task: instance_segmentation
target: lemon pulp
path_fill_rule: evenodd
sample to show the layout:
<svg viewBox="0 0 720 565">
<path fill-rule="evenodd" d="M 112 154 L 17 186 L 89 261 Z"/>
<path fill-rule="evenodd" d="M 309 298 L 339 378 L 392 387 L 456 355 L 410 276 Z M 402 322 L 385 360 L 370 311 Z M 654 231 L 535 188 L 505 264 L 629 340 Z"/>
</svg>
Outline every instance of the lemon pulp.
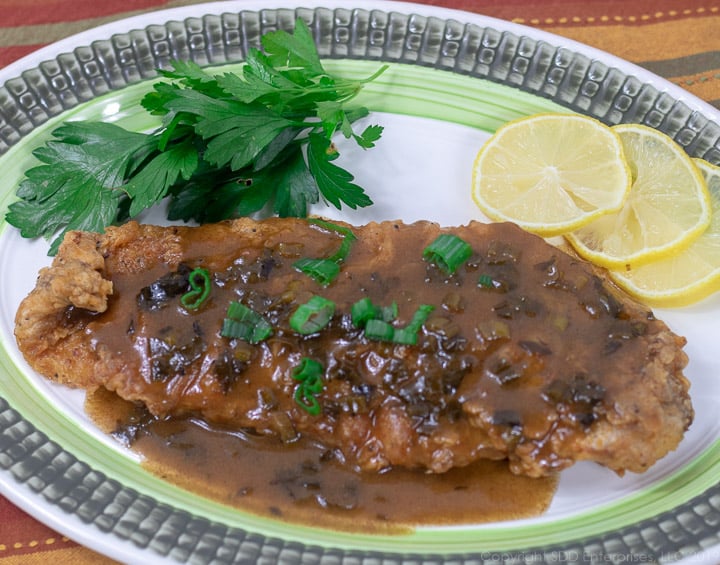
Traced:
<svg viewBox="0 0 720 565">
<path fill-rule="evenodd" d="M 623 146 L 618 134 L 597 120 L 586 116 L 569 114 L 539 114 L 510 122 L 498 129 L 479 151 L 473 167 L 473 197 L 476 203 L 489 218 L 499 221 L 512 221 L 529 231 L 545 236 L 559 235 L 621 207 L 631 185 L 630 171 L 623 156 Z"/>
</svg>

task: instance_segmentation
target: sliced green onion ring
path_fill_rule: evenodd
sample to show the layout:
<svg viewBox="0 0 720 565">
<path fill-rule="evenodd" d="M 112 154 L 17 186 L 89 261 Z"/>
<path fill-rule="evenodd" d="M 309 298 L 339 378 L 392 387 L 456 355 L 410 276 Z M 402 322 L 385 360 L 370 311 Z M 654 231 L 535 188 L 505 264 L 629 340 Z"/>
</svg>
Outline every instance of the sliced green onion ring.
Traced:
<svg viewBox="0 0 720 565">
<path fill-rule="evenodd" d="M 321 285 L 326 286 L 333 282 L 340 272 L 340 268 L 339 263 L 345 261 L 355 240 L 357 239 L 353 232 L 349 228 L 342 226 L 317 218 L 309 218 L 308 222 L 326 229 L 340 234 L 343 238 L 339 248 L 336 253 L 326 258 L 303 258 L 293 263 L 293 267 L 315 280 Z"/>
<path fill-rule="evenodd" d="M 293 265 L 297 270 L 310 277 L 320 284 L 326 286 L 332 282 L 338 275 L 340 271 L 340 265 L 330 259 L 318 259 L 304 258 L 295 262 Z"/>
<path fill-rule="evenodd" d="M 364 335 L 369 339 L 391 342 L 402 345 L 416 345 L 420 329 L 434 309 L 432 305 L 423 304 L 418 307 L 411 320 L 405 327 L 397 328 L 385 320 L 374 318 L 366 321 Z"/>
<path fill-rule="evenodd" d="M 492 276 L 488 274 L 482 274 L 478 279 L 478 286 L 484 287 L 487 288 L 494 288 L 494 284 Z"/>
<path fill-rule="evenodd" d="M 309 301 L 299 306 L 290 318 L 289 323 L 291 328 L 298 333 L 305 335 L 316 333 L 323 329 L 330 321 L 335 311 L 335 303 L 318 295 L 314 295 Z"/>
<path fill-rule="evenodd" d="M 270 323 L 262 316 L 250 308 L 239 302 L 233 300 L 228 307 L 221 331 L 221 336 L 224 337 L 242 340 L 252 344 L 258 343 L 270 337 L 273 333 L 273 329 Z"/>
<path fill-rule="evenodd" d="M 330 231 L 335 231 L 343 236 L 343 240 L 337 252 L 328 258 L 332 261 L 337 262 L 344 261 L 349 253 L 353 243 L 357 238 L 351 229 L 318 218 L 310 218 L 308 221 L 313 224 L 324 228 Z"/>
<path fill-rule="evenodd" d="M 433 263 L 448 274 L 453 274 L 459 266 L 472 256 L 473 251 L 471 246 L 466 242 L 454 234 L 440 234 L 433 242 L 424 249 L 423 254 L 423 258 Z"/>
<path fill-rule="evenodd" d="M 416 345 L 418 338 L 418 332 L 405 327 L 406 328 L 395 328 L 392 338 L 392 342 L 401 345 Z"/>
<path fill-rule="evenodd" d="M 320 414 L 321 408 L 317 397 L 324 388 L 322 377 L 324 373 L 323 365 L 317 361 L 311 358 L 303 357 L 300 362 L 292 371 L 292 377 L 300 382 L 296 388 L 294 394 L 294 400 L 298 405 L 312 415 L 316 416 Z"/>
<path fill-rule="evenodd" d="M 432 311 L 434 310 L 434 306 L 425 304 L 421 304 L 418 308 L 414 314 L 410 323 L 406 327 L 412 331 L 418 332 L 429 316 Z"/>
<path fill-rule="evenodd" d="M 369 320 L 375 319 L 390 322 L 396 318 L 398 313 L 398 307 L 396 301 L 387 307 L 379 307 L 375 305 L 369 297 L 365 297 L 354 303 L 351 308 L 351 320 L 354 326 L 358 328 L 364 328 Z"/>
<path fill-rule="evenodd" d="M 297 386 L 294 395 L 294 399 L 297 404 L 311 415 L 316 416 L 320 414 L 321 410 L 319 402 L 315 396 L 306 394 L 302 384 Z"/>
<path fill-rule="evenodd" d="M 396 329 L 389 323 L 383 320 L 377 319 L 371 319 L 365 324 L 364 335 L 369 339 L 385 341 L 393 341 L 394 336 Z"/>
<path fill-rule="evenodd" d="M 195 268 L 189 274 L 188 282 L 190 286 L 190 290 L 181 296 L 180 302 L 186 309 L 191 310 L 197 309 L 206 301 L 210 294 L 212 285 L 210 275 L 207 269 L 201 268 Z"/>
</svg>

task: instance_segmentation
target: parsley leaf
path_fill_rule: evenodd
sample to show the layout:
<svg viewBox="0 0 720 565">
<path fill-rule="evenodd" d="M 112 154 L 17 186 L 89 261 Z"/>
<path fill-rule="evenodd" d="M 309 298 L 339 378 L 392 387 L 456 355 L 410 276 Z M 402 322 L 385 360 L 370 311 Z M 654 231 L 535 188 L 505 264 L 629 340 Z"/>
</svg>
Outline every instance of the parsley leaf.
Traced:
<svg viewBox="0 0 720 565">
<path fill-rule="evenodd" d="M 277 193 L 273 211 L 281 217 L 303 217 L 307 215 L 307 206 L 315 203 L 319 200 L 317 182 L 306 166 L 302 153 L 298 148 L 288 160 L 281 175 L 276 179 L 277 185 Z"/>
<path fill-rule="evenodd" d="M 163 69 L 159 70 L 159 74 L 168 78 L 181 80 L 185 85 L 190 86 L 199 91 L 207 92 L 211 93 L 215 90 L 214 85 L 216 81 L 215 77 L 207 72 L 195 62 L 191 61 L 176 60 L 172 62 L 172 70 Z"/>
<path fill-rule="evenodd" d="M 198 177 L 171 196 L 168 208 L 168 219 L 173 220 L 196 221 L 200 223 L 215 222 L 220 221 L 229 217 L 249 216 L 263 209 L 274 193 L 275 188 L 271 182 L 265 181 L 266 171 L 258 174 L 253 178 L 233 177 L 227 178 L 219 182 L 213 177 L 204 178 Z"/>
<path fill-rule="evenodd" d="M 252 49 L 248 54 L 242 77 L 231 73 L 223 75 L 218 78 L 218 84 L 237 99 L 247 103 L 258 101 L 265 104 L 278 106 L 285 105 L 286 101 L 296 97 L 302 92 L 302 88 L 281 72 L 273 67 L 269 60 L 263 53 L 256 49 Z"/>
<path fill-rule="evenodd" d="M 227 218 L 230 210 L 232 216 L 248 216 L 269 207 L 280 217 L 306 217 L 307 207 L 320 199 L 317 184 L 306 165 L 299 145 L 293 145 L 284 151 L 272 166 L 256 171 L 245 169 L 227 176 L 220 184 L 216 184 L 215 176 L 203 178 L 199 175 L 190 183 L 171 197 L 168 216 L 172 220 L 194 220 L 201 223 L 218 221 Z"/>
<path fill-rule="evenodd" d="M 382 126 L 374 125 L 369 125 L 360 136 L 353 134 L 353 136 L 358 145 L 366 149 L 374 148 L 375 142 L 379 140 L 382 134 L 383 129 Z"/>
<path fill-rule="evenodd" d="M 281 30 L 267 33 L 261 38 L 261 42 L 270 64 L 278 69 L 287 69 L 293 76 L 306 77 L 312 77 L 326 74 L 318 55 L 312 35 L 305 21 L 299 19 L 296 23 L 294 34 L 289 34 Z"/>
<path fill-rule="evenodd" d="M 354 178 L 352 174 L 331 162 L 340 156 L 327 138 L 318 134 L 311 134 L 309 138 L 308 153 L 308 163 L 310 171 L 317 182 L 320 191 L 325 200 L 337 208 L 341 209 L 341 201 L 353 209 L 370 205 L 372 202 L 361 187 L 351 182 Z"/>
<path fill-rule="evenodd" d="M 197 169 L 199 160 L 197 150 L 191 142 L 185 141 L 157 154 L 124 186 L 124 190 L 131 199 L 129 214 L 132 217 L 161 201 L 167 194 L 169 189 L 177 182 L 178 178 L 189 180 Z"/>
<path fill-rule="evenodd" d="M 55 139 L 33 152 L 42 164 L 28 170 L 17 191 L 20 200 L 10 205 L 6 216 L 9 223 L 19 228 L 23 237 L 35 237 L 51 235 L 62 228 L 61 236 L 70 229 L 101 231 L 116 220 L 123 182 L 128 170 L 149 151 L 154 141 L 146 135 L 129 132 L 111 124 L 101 123 L 95 124 L 69 123 L 53 131 Z M 52 245 L 51 252 L 55 252 L 61 241 L 58 237 Z"/>
<path fill-rule="evenodd" d="M 278 115 L 270 109 L 260 104 L 243 104 L 230 100 L 218 100 L 191 89 L 181 89 L 176 92 L 175 97 L 165 103 L 165 107 L 171 112 L 182 112 L 188 115 L 193 115 L 196 119 L 194 127 L 195 132 L 207 142 L 204 158 L 210 163 L 220 167 L 230 164 L 232 170 L 237 170 L 247 165 L 284 130 L 298 125 Z"/>
<path fill-rule="evenodd" d="M 356 133 L 355 122 L 369 113 L 365 107 L 347 105 L 368 81 L 374 80 L 385 68 L 360 81 L 330 75 L 324 68 L 308 25 L 298 18 L 293 33 L 276 30 L 261 37 L 260 48 L 250 48 L 241 73 L 213 73 L 191 61 L 173 61 L 170 68 L 157 71 L 163 78 L 140 101 L 146 111 L 161 118 L 161 126 L 149 133 L 131 132 L 112 124 L 97 122 L 69 122 L 52 131 L 53 139 L 33 152 L 40 164 L 28 170 L 17 190 L 18 200 L 9 206 L 6 219 L 26 237 L 55 237 L 50 252 L 55 253 L 65 232 L 76 229 L 101 231 L 107 226 L 130 218 L 166 199 L 168 218 L 202 222 L 215 221 L 258 213 L 304 217 L 309 207 L 321 200 L 340 209 L 343 205 L 353 209 L 373 204 L 371 198 L 355 182 L 352 174 L 334 162 L 339 156 L 331 138 L 338 133 L 365 149 L 373 148 L 383 132 L 381 126 L 371 125 Z"/>
<path fill-rule="evenodd" d="M 352 135 L 352 125 L 342 104 L 335 101 L 322 101 L 317 104 L 318 112 L 318 117 L 321 121 L 325 135 L 329 138 L 335 133 L 336 129 L 340 130 L 347 139 Z"/>
</svg>

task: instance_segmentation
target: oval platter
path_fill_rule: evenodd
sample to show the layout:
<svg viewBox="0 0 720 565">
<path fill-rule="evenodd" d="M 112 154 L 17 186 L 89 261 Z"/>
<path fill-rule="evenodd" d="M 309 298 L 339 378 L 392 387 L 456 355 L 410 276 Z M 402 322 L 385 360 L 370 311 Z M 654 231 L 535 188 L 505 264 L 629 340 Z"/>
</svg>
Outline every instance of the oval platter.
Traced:
<svg viewBox="0 0 720 565">
<path fill-rule="evenodd" d="M 370 118 L 386 128 L 382 141 L 370 152 L 340 145 L 343 160 L 376 203 L 361 211 L 315 211 L 354 223 L 390 219 L 430 219 L 449 226 L 483 218 L 470 197 L 471 166 L 477 150 L 498 126 L 509 120 L 541 111 L 579 112 L 612 124 L 634 122 L 657 128 L 673 137 L 690 154 L 720 165 L 720 111 L 657 76 L 607 53 L 537 30 L 475 14 L 403 2 L 298 1 L 239 1 L 197 5 L 151 13 L 95 28 L 42 49 L 0 71 L 0 209 L 3 218 L 24 171 L 34 163 L 32 152 L 60 122 L 73 119 L 103 119 L 140 132 L 156 125 L 137 105 L 160 69 L 174 59 L 191 59 L 202 65 L 234 70 L 263 34 L 274 29 L 291 30 L 298 16 L 309 24 L 327 69 L 349 77 L 365 77 L 387 63 L 387 72 L 364 89 L 359 100 L 372 111 Z M 714 337 L 720 330 L 720 299 L 714 296 L 693 307 L 656 312 L 678 333 L 686 336 L 696 420 L 679 448 L 644 474 L 620 477 L 592 464 L 579 464 L 562 474 L 556 497 L 544 516 L 492 524 L 418 528 L 405 535 L 376 535 L 331 531 L 254 516 L 186 492 L 148 473 L 135 455 L 98 431 L 83 411 L 83 394 L 50 384 L 31 371 L 15 347 L 13 329 L 16 306 L 33 286 L 38 269 L 49 263 L 47 241 L 27 241 L 3 221 L 0 237 L 0 493 L 42 521 L 75 541 L 123 562 L 184 563 L 518 563 L 718 563 L 720 557 L 720 427 L 715 408 L 720 402 L 720 361 L 714 353 Z"/>
</svg>

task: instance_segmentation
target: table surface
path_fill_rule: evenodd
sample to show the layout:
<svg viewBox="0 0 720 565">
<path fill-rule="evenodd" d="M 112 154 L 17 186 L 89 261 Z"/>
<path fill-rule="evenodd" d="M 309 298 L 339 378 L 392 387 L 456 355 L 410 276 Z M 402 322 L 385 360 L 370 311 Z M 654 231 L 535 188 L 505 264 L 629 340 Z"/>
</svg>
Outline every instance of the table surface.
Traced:
<svg viewBox="0 0 720 565">
<path fill-rule="evenodd" d="M 720 0 L 535 0 L 428 0 L 421 3 L 470 11 L 543 29 L 601 49 L 646 68 L 720 109 Z M 190 0 L 0 0 L 0 68 L 43 46 L 68 36 L 108 22 L 154 10 L 204 3 Z M 0 565 L 39 563 L 51 558 L 56 565 L 70 563 L 74 565 L 114 563 L 44 526 L 0 496 Z"/>
</svg>

